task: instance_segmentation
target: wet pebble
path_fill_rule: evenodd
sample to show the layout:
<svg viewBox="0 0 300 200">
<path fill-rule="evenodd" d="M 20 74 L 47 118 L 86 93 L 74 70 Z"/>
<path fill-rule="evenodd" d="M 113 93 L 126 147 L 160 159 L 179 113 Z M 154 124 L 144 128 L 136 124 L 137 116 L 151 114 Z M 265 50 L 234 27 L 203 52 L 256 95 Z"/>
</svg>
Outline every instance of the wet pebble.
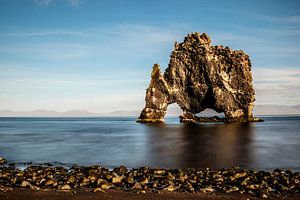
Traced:
<svg viewBox="0 0 300 200">
<path fill-rule="evenodd" d="M 148 167 L 143 167 L 136 169 L 128 169 L 123 166 L 111 170 L 98 166 L 83 167 L 75 166 L 68 169 L 62 167 L 42 166 L 29 166 L 24 171 L 12 166 L 0 166 L 0 192 L 6 192 L 11 190 L 15 187 L 25 187 L 34 190 L 55 190 L 75 192 L 78 188 L 94 192 L 104 192 L 110 189 L 119 189 L 125 191 L 138 193 L 151 192 L 159 193 L 160 191 L 177 192 L 187 192 L 192 193 L 196 192 L 203 193 L 212 193 L 216 192 L 227 193 L 247 193 L 259 197 L 266 198 L 271 195 L 286 195 L 295 193 L 299 193 L 300 183 L 300 172 L 285 171 L 277 169 L 272 172 L 248 170 L 235 168 L 215 170 L 207 168 L 203 169 L 152 169 Z"/>
<path fill-rule="evenodd" d="M 4 157 L 0 157 L 0 165 L 5 164 L 6 163 L 6 159 Z"/>
<path fill-rule="evenodd" d="M 120 183 L 122 181 L 123 177 L 113 177 L 112 179 L 112 183 L 115 184 L 116 183 Z"/>
<path fill-rule="evenodd" d="M 67 184 L 63 186 L 59 189 L 64 190 L 71 190 L 71 187 Z"/>
<path fill-rule="evenodd" d="M 105 193 L 105 192 L 106 191 L 101 188 L 96 188 L 92 191 L 94 192 L 98 192 Z"/>
</svg>

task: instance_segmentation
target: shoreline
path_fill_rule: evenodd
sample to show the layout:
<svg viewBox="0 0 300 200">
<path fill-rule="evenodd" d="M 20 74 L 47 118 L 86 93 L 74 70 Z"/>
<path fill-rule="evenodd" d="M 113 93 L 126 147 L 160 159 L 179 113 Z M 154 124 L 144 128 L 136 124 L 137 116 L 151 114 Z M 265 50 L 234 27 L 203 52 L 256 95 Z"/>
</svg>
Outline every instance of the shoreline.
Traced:
<svg viewBox="0 0 300 200">
<path fill-rule="evenodd" d="M 191 193 L 173 192 L 151 193 L 140 193 L 126 192 L 119 190 L 109 190 L 104 193 L 99 192 L 95 193 L 87 191 L 80 190 L 75 193 L 54 190 L 44 191 L 33 191 L 27 188 L 16 188 L 12 191 L 8 192 L 0 192 L 0 199 L 11 200 L 38 200 L 42 199 L 53 200 L 59 200 L 63 199 L 66 200 L 92 200 L 96 199 L 107 200 L 121 199 L 124 200 L 137 200 L 141 199 L 146 200 L 163 200 L 167 199 L 180 200 L 187 200 L 185 199 L 194 200 L 211 200 L 209 199 L 218 200 L 251 200 L 262 199 L 249 194 L 229 193 L 231 194 L 217 193 L 208 194 L 198 193 Z M 279 200 L 283 198 L 287 200 L 296 200 L 300 198 L 300 193 L 296 194 L 292 194 L 284 197 L 280 196 L 269 196 L 268 199 Z"/>
<path fill-rule="evenodd" d="M 159 194 L 165 195 L 186 196 L 196 194 L 192 198 L 201 198 L 206 199 L 211 195 L 216 196 L 240 199 L 241 196 L 249 197 L 278 198 L 284 197 L 299 198 L 300 182 L 300 172 L 293 172 L 290 170 L 283 170 L 277 169 L 272 172 L 264 171 L 258 171 L 247 169 L 242 169 L 235 167 L 227 169 L 212 169 L 208 168 L 202 169 L 198 168 L 174 169 L 163 169 L 144 167 L 129 169 L 123 166 L 112 169 L 105 168 L 98 165 L 90 166 L 72 166 L 72 168 L 48 166 L 29 166 L 23 170 L 17 168 L 13 166 L 8 166 L 0 165 L 0 198 L 6 195 L 16 197 L 22 193 L 32 195 L 29 191 L 36 191 L 41 192 L 45 195 L 53 196 L 55 191 L 64 193 L 69 193 L 77 195 L 78 192 L 111 194 L 117 196 L 122 193 L 129 198 L 133 194 L 147 194 L 149 198 L 157 199 Z"/>
<path fill-rule="evenodd" d="M 83 163 L 82 164 L 76 163 L 71 163 L 55 161 L 46 162 L 30 161 L 22 161 L 8 160 L 3 157 L 0 157 L 0 168 L 3 167 L 12 167 L 17 169 L 24 170 L 28 167 L 32 166 L 45 167 L 49 167 L 53 168 L 58 167 L 62 167 L 68 169 L 74 167 L 84 167 L 99 166 L 103 168 L 105 168 L 109 170 L 114 170 L 112 169 L 117 168 L 124 165 L 104 165 L 97 163 L 91 163 L 87 164 Z M 216 167 L 170 167 L 158 166 L 144 165 L 140 167 L 144 167 L 148 167 L 152 169 L 164 169 L 168 170 L 173 169 L 202 169 L 209 168 L 214 170 L 215 171 L 223 170 L 224 169 L 237 168 L 241 170 L 248 170 L 257 171 L 272 172 L 275 170 L 279 169 L 283 171 L 285 171 L 289 170 L 295 172 L 300 172 L 300 167 L 268 167 L 268 168 L 250 167 L 232 166 L 220 168 Z M 129 170 L 135 169 L 139 168 L 139 166 L 127 166 L 126 168 Z M 5 159 L 4 163 L 1 163 L 1 159 Z"/>
<path fill-rule="evenodd" d="M 112 165 L 113 166 L 107 165 L 102 165 L 97 163 L 87 164 L 79 164 L 69 163 L 55 162 L 57 161 L 51 162 L 35 162 L 31 161 L 29 162 L 19 161 L 17 162 L 13 161 L 9 161 L 4 164 L 0 165 L 0 170 L 2 166 L 3 167 L 12 167 L 20 170 L 24 170 L 28 167 L 32 166 L 45 167 L 49 167 L 53 168 L 58 167 L 62 167 L 68 169 L 74 167 L 74 166 L 79 167 L 102 166 L 100 167 L 105 168 L 109 170 L 112 170 L 121 166 L 123 165 L 118 166 Z M 237 168 L 241 170 L 248 170 L 257 171 L 272 172 L 275 170 L 279 169 L 283 171 L 285 171 L 289 170 L 295 172 L 300 172 L 300 167 L 282 167 L 278 168 L 274 167 L 265 168 L 249 167 L 232 166 L 230 167 L 219 168 L 207 167 L 214 170 L 215 171 L 219 171 L 224 169 Z M 202 167 L 173 167 L 175 168 L 169 167 L 157 167 L 153 166 L 145 165 L 146 166 L 153 169 L 164 169 L 168 170 L 173 169 L 206 169 Z M 125 167 L 129 170 L 140 168 L 138 167 Z"/>
</svg>

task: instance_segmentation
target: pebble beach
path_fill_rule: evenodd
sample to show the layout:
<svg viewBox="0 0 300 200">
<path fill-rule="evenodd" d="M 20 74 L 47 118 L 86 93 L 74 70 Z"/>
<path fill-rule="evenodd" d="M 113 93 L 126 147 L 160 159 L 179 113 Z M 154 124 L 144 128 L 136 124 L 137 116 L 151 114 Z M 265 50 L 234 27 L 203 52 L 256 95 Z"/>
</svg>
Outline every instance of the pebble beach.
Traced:
<svg viewBox="0 0 300 200">
<path fill-rule="evenodd" d="M 85 193 L 103 193 L 104 196 L 110 194 L 119 197 L 123 195 L 130 197 L 139 194 L 148 194 L 149 198 L 156 199 L 155 195 L 175 195 L 174 198 L 180 198 L 185 194 L 192 198 L 205 198 L 222 196 L 233 198 L 247 197 L 254 198 L 298 198 L 300 186 L 300 173 L 287 170 L 261 171 L 242 169 L 235 167 L 224 169 L 212 169 L 208 168 L 200 169 L 193 168 L 181 169 L 162 169 L 150 168 L 146 166 L 138 168 L 130 169 L 122 166 L 112 169 L 108 169 L 97 165 L 93 166 L 73 166 L 69 168 L 64 167 L 46 166 L 29 166 L 23 170 L 16 168 L 13 164 L 5 165 L 5 159 L 1 157 L 0 178 L 0 198 L 4 198 L 8 193 L 10 198 L 15 193 L 25 193 L 29 191 L 36 191 L 32 195 L 40 195 L 39 192 L 45 195 L 53 195 L 57 192 L 67 193 L 76 196 L 78 193 L 81 197 Z"/>
</svg>

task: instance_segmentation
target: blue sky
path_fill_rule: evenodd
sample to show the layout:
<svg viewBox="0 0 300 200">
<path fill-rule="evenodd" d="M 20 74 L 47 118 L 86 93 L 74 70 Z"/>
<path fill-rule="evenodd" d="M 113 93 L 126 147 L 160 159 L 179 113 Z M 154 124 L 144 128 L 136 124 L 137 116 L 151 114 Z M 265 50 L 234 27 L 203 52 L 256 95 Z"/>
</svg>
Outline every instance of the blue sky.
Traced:
<svg viewBox="0 0 300 200">
<path fill-rule="evenodd" d="M 257 95 L 255 104 L 274 104 L 295 105 L 300 103 L 300 1 L 266 1 L 262 0 L 252 1 L 210 1 L 206 0 L 190 1 L 163 0 L 159 1 L 92 0 L 0 0 L 0 109 L 25 110 L 45 109 L 61 111 L 82 109 L 94 112 L 108 112 L 118 110 L 139 110 L 143 108 L 145 91 L 149 83 L 151 69 L 153 64 L 157 62 L 165 69 L 175 41 L 181 42 L 186 34 L 190 32 L 205 32 L 210 35 L 213 45 L 221 44 L 236 49 L 242 49 L 250 56 L 253 67 L 254 83 Z"/>
</svg>

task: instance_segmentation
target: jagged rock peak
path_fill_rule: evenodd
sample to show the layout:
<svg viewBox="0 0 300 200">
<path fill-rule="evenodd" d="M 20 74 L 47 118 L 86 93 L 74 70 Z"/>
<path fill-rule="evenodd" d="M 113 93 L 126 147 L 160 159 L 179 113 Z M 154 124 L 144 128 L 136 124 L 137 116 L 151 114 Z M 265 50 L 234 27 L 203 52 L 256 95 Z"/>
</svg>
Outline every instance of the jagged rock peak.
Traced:
<svg viewBox="0 0 300 200">
<path fill-rule="evenodd" d="M 146 105 L 140 115 L 138 122 L 162 122 L 166 113 L 169 104 L 176 103 L 181 107 L 183 114 L 180 118 L 182 122 L 193 122 L 204 121 L 194 115 L 208 108 L 213 109 L 218 112 L 224 112 L 226 120 L 222 119 L 223 122 L 242 121 L 256 121 L 259 119 L 253 118 L 252 112 L 255 99 L 255 94 L 252 83 L 251 63 L 249 57 L 241 50 L 233 51 L 229 47 L 217 46 L 211 46 L 211 40 L 206 33 L 201 34 L 196 32 L 187 35 L 182 43 L 175 42 L 174 49 L 171 54 L 169 64 L 164 74 L 161 74 L 159 65 L 155 64 L 152 71 L 150 84 L 146 91 L 146 98 L 145 96 Z"/>
</svg>

